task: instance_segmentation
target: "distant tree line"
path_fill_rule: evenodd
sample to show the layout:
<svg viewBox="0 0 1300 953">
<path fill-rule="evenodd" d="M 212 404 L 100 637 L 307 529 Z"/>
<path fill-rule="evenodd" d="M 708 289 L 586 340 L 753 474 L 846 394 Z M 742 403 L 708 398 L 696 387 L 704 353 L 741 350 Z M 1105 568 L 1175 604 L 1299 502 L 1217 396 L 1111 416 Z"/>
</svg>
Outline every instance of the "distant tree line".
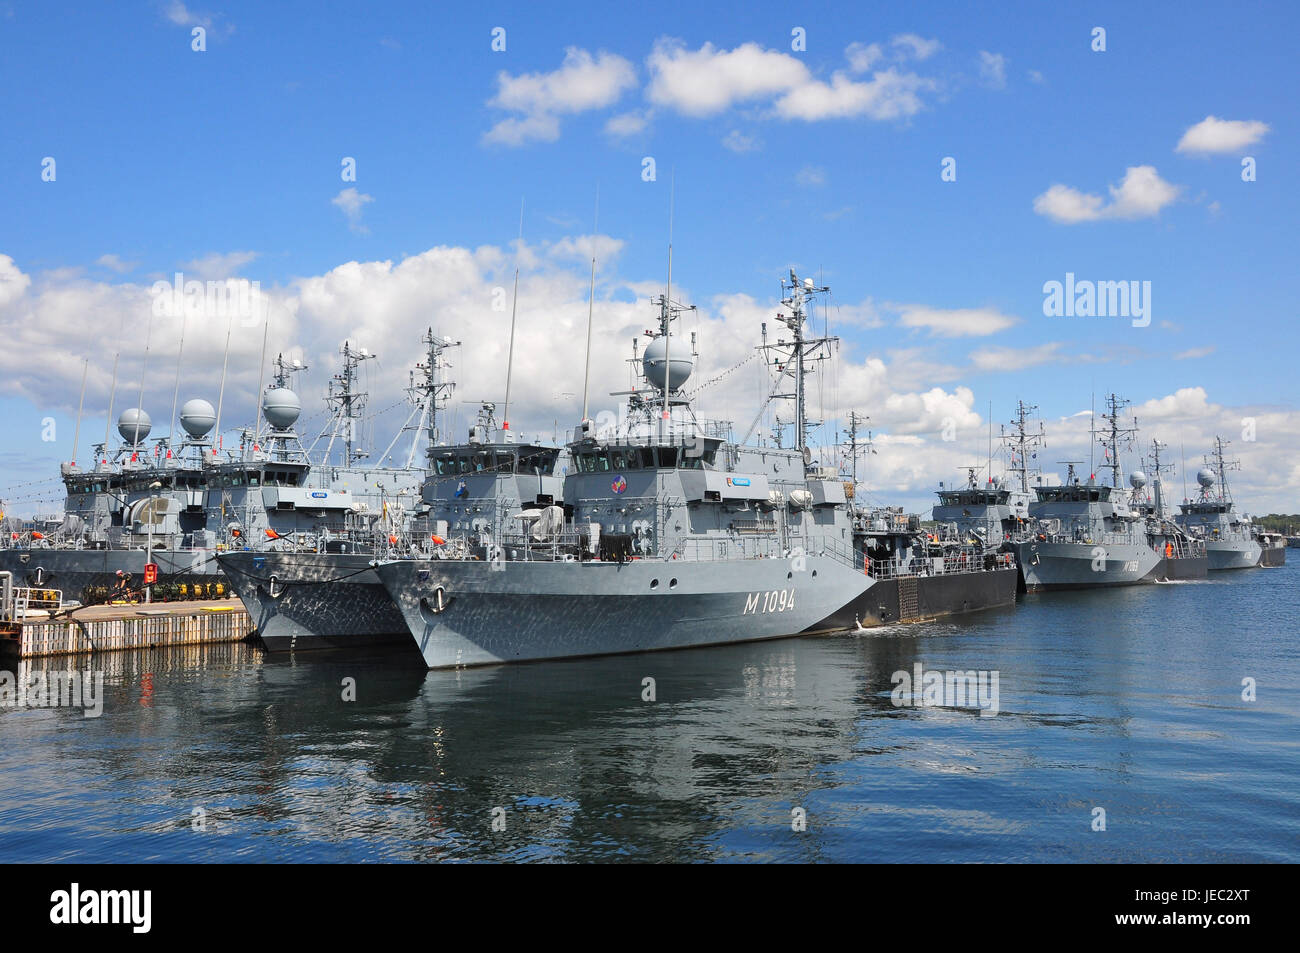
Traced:
<svg viewBox="0 0 1300 953">
<path fill-rule="evenodd" d="M 1253 518 L 1255 523 L 1269 531 L 1292 535 L 1300 533 L 1300 514 L 1270 514 L 1265 516 Z"/>
</svg>

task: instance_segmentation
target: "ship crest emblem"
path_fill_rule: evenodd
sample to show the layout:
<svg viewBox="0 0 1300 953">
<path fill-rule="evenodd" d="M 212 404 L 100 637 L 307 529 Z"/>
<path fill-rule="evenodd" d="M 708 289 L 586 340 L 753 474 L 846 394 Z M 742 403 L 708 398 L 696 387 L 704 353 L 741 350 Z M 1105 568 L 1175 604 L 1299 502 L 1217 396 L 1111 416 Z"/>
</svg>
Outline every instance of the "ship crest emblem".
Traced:
<svg viewBox="0 0 1300 953">
<path fill-rule="evenodd" d="M 454 496 L 457 498 L 465 498 L 468 494 L 467 482 L 461 480 L 455 491 Z"/>
<path fill-rule="evenodd" d="M 611 484 L 612 491 L 616 494 L 621 494 L 627 489 L 627 481 L 623 475 L 620 475 L 615 478 Z"/>
</svg>

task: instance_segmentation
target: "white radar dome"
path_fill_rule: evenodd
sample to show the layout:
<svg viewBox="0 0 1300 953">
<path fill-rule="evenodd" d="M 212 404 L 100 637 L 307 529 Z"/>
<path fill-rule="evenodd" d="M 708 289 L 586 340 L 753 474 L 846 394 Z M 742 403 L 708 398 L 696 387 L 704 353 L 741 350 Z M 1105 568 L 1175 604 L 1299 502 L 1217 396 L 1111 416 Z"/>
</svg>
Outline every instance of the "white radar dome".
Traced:
<svg viewBox="0 0 1300 953">
<path fill-rule="evenodd" d="M 290 428 L 299 418 L 301 411 L 301 402 L 297 395 L 292 391 L 286 388 L 273 388 L 265 394 L 262 403 L 263 412 L 268 422 L 273 428 L 281 430 Z"/>
<path fill-rule="evenodd" d="M 1205 468 L 1201 468 L 1197 474 L 1197 480 L 1200 486 L 1208 488 L 1212 486 L 1215 482 L 1215 476 L 1212 470 Z"/>
<path fill-rule="evenodd" d="M 119 417 L 117 427 L 119 433 L 123 440 L 133 444 L 138 444 L 148 437 L 151 431 L 152 425 L 149 415 L 141 409 L 135 408 L 130 408 L 123 411 Z"/>
<path fill-rule="evenodd" d="M 667 371 L 665 359 L 668 348 L 668 338 L 662 336 L 655 339 L 647 346 L 642 359 L 643 369 L 647 379 L 657 389 L 664 390 L 665 378 L 669 378 L 670 391 L 678 391 L 690 376 L 693 370 L 693 361 L 686 344 L 680 341 L 674 341 L 668 359 L 671 363 L 671 374 Z"/>
<path fill-rule="evenodd" d="M 188 401 L 182 406 L 180 417 L 181 424 L 186 433 L 195 438 L 203 437 L 212 430 L 216 422 L 215 411 L 211 403 L 203 399 L 197 398 Z"/>
<path fill-rule="evenodd" d="M 1129 480 L 1132 488 L 1139 489 L 1145 486 L 1147 482 L 1146 474 L 1140 470 L 1136 470 L 1130 474 Z"/>
</svg>

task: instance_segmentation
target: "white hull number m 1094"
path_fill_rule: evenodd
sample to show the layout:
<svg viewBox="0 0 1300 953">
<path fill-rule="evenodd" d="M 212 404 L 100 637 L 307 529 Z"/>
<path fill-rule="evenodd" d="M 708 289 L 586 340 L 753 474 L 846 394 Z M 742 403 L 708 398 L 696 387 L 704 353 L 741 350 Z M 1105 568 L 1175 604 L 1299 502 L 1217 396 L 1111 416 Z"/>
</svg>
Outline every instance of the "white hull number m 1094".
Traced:
<svg viewBox="0 0 1300 953">
<path fill-rule="evenodd" d="M 746 604 L 742 614 L 752 614 L 782 612 L 795 608 L 795 589 L 786 590 L 775 590 L 753 593 L 746 597 Z"/>
</svg>

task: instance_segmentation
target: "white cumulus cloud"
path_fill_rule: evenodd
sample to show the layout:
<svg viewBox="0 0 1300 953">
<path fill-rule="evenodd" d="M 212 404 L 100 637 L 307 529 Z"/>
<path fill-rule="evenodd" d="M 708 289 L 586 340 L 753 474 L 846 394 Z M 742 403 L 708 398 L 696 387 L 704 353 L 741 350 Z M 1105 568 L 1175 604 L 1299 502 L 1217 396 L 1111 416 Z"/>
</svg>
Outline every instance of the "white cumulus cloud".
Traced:
<svg viewBox="0 0 1300 953">
<path fill-rule="evenodd" d="M 632 64 L 622 57 L 601 50 L 594 56 L 584 49 L 569 47 L 560 67 L 553 71 L 512 75 L 502 70 L 497 77 L 497 94 L 488 102 L 491 107 L 519 114 L 499 121 L 484 136 L 484 142 L 518 147 L 531 141 L 555 141 L 559 135 L 559 117 L 608 107 L 618 101 L 626 91 L 636 85 L 636 74 Z"/>
<path fill-rule="evenodd" d="M 1252 120 L 1226 120 L 1210 115 L 1186 130 L 1176 146 L 1176 151 L 1183 153 L 1204 154 L 1232 153 L 1255 144 L 1270 130 L 1270 126 L 1262 121 Z"/>
<path fill-rule="evenodd" d="M 880 120 L 908 117 L 924 108 L 922 94 L 938 87 L 933 80 L 892 68 L 875 72 L 868 80 L 853 79 L 849 71 L 835 71 L 828 82 L 814 77 L 803 61 L 788 53 L 763 48 L 752 41 L 727 51 L 706 43 L 697 50 L 688 50 L 679 40 L 659 40 L 647 61 L 652 80 L 646 93 L 651 102 L 693 117 L 713 116 L 736 105 L 759 103 L 767 105 L 775 117 L 808 121 L 863 117 Z M 853 44 L 845 51 L 852 71 L 865 72 L 879 57 L 879 49 Z"/>
<path fill-rule="evenodd" d="M 1182 187 L 1167 182 L 1160 177 L 1154 166 L 1129 166 L 1119 186 L 1109 186 L 1110 202 L 1096 194 L 1086 193 L 1062 184 L 1055 184 L 1035 198 L 1033 207 L 1036 213 L 1065 224 L 1114 219 L 1130 220 L 1157 216 L 1161 210 L 1179 197 Z"/>
</svg>

